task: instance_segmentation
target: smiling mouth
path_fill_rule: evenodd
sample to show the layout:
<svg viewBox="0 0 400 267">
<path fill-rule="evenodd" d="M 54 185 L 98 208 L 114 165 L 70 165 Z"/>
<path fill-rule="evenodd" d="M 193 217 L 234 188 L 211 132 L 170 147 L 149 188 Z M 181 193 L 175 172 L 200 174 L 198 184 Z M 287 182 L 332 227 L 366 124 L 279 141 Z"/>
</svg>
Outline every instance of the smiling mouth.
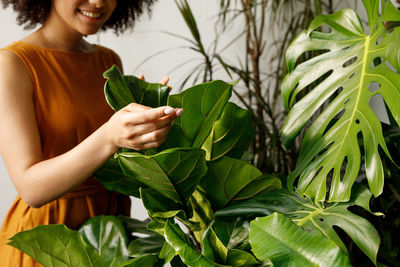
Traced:
<svg viewBox="0 0 400 267">
<path fill-rule="evenodd" d="M 92 12 L 81 10 L 79 10 L 80 13 L 85 16 L 91 18 L 100 18 L 102 15 L 102 13 L 96 12 Z"/>
</svg>

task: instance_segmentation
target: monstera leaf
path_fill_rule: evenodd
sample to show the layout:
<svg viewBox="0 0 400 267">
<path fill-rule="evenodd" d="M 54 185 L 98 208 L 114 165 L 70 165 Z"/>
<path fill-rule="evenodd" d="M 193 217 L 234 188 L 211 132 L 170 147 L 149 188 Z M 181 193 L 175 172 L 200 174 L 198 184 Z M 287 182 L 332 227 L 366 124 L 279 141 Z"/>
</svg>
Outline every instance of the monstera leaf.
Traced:
<svg viewBox="0 0 400 267">
<path fill-rule="evenodd" d="M 282 93 L 286 107 L 291 109 L 281 131 L 282 140 L 287 148 L 299 133 L 322 106 L 329 103 L 307 130 L 303 140 L 301 150 L 295 171 L 288 177 L 288 184 L 291 189 L 295 179 L 299 178 L 297 185 L 298 192 L 309 197 L 315 201 L 324 201 L 326 197 L 326 180 L 328 176 L 333 175 L 329 193 L 329 202 L 349 201 L 352 186 L 359 172 L 361 163 L 360 140 L 363 139 L 363 152 L 366 174 L 370 189 L 375 196 L 381 194 L 384 182 L 382 163 L 378 151 L 380 147 L 388 154 L 382 133 L 381 124 L 370 105 L 371 98 L 378 95 L 382 96 L 397 123 L 400 124 L 400 66 L 399 62 L 400 42 L 400 27 L 395 28 L 389 35 L 385 30 L 384 21 L 400 21 L 400 13 L 389 0 L 363 0 L 368 15 L 370 34 L 366 34 L 360 19 L 354 11 L 346 9 L 330 15 L 319 16 L 311 24 L 308 30 L 303 31 L 293 42 L 287 50 L 287 59 L 289 71 L 282 84 Z M 308 51 L 320 51 L 320 55 L 296 65 L 300 57 Z M 331 33 L 323 33 L 318 30 L 325 25 L 331 29 Z M 304 96 L 299 100 L 300 94 Z"/>
<path fill-rule="evenodd" d="M 275 266 L 317 266 L 321 267 L 325 266 L 340 267 L 351 266 L 349 259 L 334 243 L 324 237 L 320 234 L 310 234 L 287 218 L 283 214 L 275 213 L 269 216 L 256 219 L 250 223 L 249 239 L 254 253 L 258 259 L 263 260 L 270 259 Z"/>
<path fill-rule="evenodd" d="M 380 242 L 379 236 L 373 225 L 363 218 L 349 211 L 350 206 L 359 206 L 369 211 L 369 204 L 372 194 L 363 186 L 356 184 L 353 188 L 353 192 L 351 200 L 347 202 L 329 204 L 327 207 L 319 206 L 308 199 L 303 198 L 286 190 L 280 190 L 259 195 L 249 200 L 243 202 L 235 203 L 222 210 L 216 212 L 216 217 L 258 216 L 263 215 L 269 215 L 274 212 L 278 212 L 285 215 L 298 225 L 310 232 L 322 234 L 334 242 L 345 252 L 347 252 L 346 247 L 336 232 L 333 227 L 335 226 L 344 230 L 359 248 L 375 263 Z M 382 215 L 378 213 L 375 215 Z"/>
<path fill-rule="evenodd" d="M 166 105 L 168 94 L 169 96 L 169 87 L 165 85 L 153 83 L 149 83 L 134 76 L 121 74 L 117 66 L 114 65 L 102 75 L 107 79 L 104 87 L 106 99 L 109 105 L 116 111 L 131 103 L 136 103 L 152 107 L 157 107 Z"/>
<path fill-rule="evenodd" d="M 213 81 L 211 82 L 197 85 L 190 88 L 177 95 L 170 95 L 168 98 L 168 105 L 177 108 L 183 108 L 184 110 L 183 114 L 175 120 L 175 123 L 166 141 L 166 145 L 169 147 L 186 147 L 201 148 L 202 145 L 208 137 L 215 121 L 219 119 L 232 93 L 232 85 L 221 81 Z"/>
</svg>

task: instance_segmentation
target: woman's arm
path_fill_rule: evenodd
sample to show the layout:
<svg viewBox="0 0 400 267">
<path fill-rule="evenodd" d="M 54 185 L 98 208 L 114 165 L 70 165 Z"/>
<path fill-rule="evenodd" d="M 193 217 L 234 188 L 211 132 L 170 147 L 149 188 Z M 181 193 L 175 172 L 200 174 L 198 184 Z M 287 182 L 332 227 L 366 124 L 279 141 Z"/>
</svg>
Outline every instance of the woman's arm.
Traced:
<svg viewBox="0 0 400 267">
<path fill-rule="evenodd" d="M 140 150 L 159 146 L 166 138 L 173 121 L 182 112 L 167 107 L 151 108 L 136 104 L 131 104 L 114 114 L 107 123 L 103 125 L 81 143 L 66 153 L 50 159 L 44 159 L 42 154 L 40 137 L 36 120 L 32 96 L 32 86 L 31 79 L 26 68 L 19 58 L 10 51 L 0 51 L 0 58 L 0 109 L 0 152 L 15 186 L 22 199 L 29 205 L 33 207 L 39 207 L 68 192 L 83 182 L 107 161 L 119 148 L 124 147 Z"/>
</svg>

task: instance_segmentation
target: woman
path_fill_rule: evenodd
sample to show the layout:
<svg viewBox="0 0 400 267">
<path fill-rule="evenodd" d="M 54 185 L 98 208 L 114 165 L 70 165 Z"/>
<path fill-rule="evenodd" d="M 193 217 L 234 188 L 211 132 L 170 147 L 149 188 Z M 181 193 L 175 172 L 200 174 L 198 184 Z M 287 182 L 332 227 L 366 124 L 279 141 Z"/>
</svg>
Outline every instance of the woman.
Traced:
<svg viewBox="0 0 400 267">
<path fill-rule="evenodd" d="M 65 224 L 74 230 L 92 216 L 103 214 L 120 214 L 129 215 L 130 205 L 129 198 L 107 190 L 96 181 L 92 174 L 116 152 L 123 147 L 139 150 L 157 147 L 165 140 L 175 118 L 181 114 L 183 110 L 167 107 L 151 108 L 136 104 L 131 104 L 114 114 L 105 101 L 103 90 L 104 81 L 101 74 L 115 63 L 122 69 L 119 57 L 109 49 L 86 42 L 84 36 L 97 33 L 101 29 L 111 29 L 119 33 L 131 27 L 135 19 L 146 7 L 150 7 L 154 0 L 140 1 L 94 0 L 44 0 L 40 1 L 24 0 L 2 0 L 4 7 L 11 5 L 18 14 L 18 23 L 33 27 L 37 24 L 42 25 L 39 29 L 21 40 L 13 43 L 0 51 L 0 115 L 0 151 L 18 195 L 3 224 L 0 234 L 0 256 L 1 266 L 41 266 L 26 255 L 6 244 L 8 239 L 16 233 L 43 224 Z"/>
</svg>

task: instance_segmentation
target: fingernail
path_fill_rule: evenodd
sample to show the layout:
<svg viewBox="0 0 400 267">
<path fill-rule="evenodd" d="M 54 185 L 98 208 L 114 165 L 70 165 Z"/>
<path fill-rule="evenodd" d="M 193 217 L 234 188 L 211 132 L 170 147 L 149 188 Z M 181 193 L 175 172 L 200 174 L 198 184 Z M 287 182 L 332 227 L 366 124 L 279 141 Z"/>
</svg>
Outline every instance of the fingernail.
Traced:
<svg viewBox="0 0 400 267">
<path fill-rule="evenodd" d="M 176 114 L 176 116 L 181 116 L 183 112 L 183 109 L 177 109 Z"/>
<path fill-rule="evenodd" d="M 169 107 L 165 109 L 164 110 L 164 114 L 168 115 L 173 113 L 175 110 L 174 108 Z"/>
</svg>

